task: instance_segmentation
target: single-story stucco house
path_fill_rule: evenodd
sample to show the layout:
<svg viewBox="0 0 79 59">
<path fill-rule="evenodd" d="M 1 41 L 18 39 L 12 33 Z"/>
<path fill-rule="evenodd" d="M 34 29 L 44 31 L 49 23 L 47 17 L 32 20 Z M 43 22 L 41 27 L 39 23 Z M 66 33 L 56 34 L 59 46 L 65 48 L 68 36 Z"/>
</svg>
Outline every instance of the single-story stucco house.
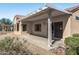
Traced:
<svg viewBox="0 0 79 59">
<path fill-rule="evenodd" d="M 79 33 L 79 26 L 78 28 L 79 24 L 79 6 L 77 6 L 65 9 L 65 10 L 58 9 L 50 6 L 46 6 L 44 7 L 39 9 L 31 13 L 24 16 L 20 15 L 16 15 L 14 18 L 14 31 L 15 33 L 19 33 L 22 34 L 22 32 L 27 33 L 34 35 L 35 35 L 48 38 L 48 46 L 51 47 L 53 41 L 57 40 L 61 40 L 64 41 L 64 38 L 68 37 L 69 36 L 70 36 L 75 33 Z"/>
</svg>

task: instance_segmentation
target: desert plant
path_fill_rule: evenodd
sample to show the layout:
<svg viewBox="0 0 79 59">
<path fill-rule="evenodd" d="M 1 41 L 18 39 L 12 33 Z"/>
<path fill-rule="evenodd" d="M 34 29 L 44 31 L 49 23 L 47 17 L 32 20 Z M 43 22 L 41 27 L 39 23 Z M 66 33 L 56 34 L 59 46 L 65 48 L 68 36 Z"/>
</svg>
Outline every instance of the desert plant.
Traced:
<svg viewBox="0 0 79 59">
<path fill-rule="evenodd" d="M 28 54 L 26 55 L 31 54 L 33 54 L 25 47 L 23 42 L 19 41 L 19 38 L 14 39 L 14 38 L 9 37 L 5 37 L 4 39 L 0 41 L 0 52 L 2 52 L 2 55 L 3 54 Z M 3 52 L 7 52 L 5 53 L 3 53 Z"/>
<path fill-rule="evenodd" d="M 11 45 L 13 41 L 14 40 L 9 37 L 5 37 L 5 39 L 1 40 L 0 43 L 0 49 L 3 49 L 10 50 Z"/>
</svg>

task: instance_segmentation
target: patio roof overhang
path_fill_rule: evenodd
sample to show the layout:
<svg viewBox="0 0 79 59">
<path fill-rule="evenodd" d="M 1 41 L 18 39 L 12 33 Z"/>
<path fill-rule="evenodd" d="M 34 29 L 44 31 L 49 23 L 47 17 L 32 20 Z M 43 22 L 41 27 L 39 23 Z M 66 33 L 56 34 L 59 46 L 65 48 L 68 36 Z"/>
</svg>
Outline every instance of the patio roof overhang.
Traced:
<svg viewBox="0 0 79 59">
<path fill-rule="evenodd" d="M 44 7 L 42 8 L 37 10 L 31 13 L 26 15 L 26 16 L 21 19 L 21 21 L 32 21 L 45 18 L 48 18 L 48 13 L 51 12 L 51 15 L 54 17 L 59 15 L 70 14 L 70 15 L 73 14 L 67 11 L 63 10 L 61 10 L 56 8 L 50 7 Z"/>
</svg>

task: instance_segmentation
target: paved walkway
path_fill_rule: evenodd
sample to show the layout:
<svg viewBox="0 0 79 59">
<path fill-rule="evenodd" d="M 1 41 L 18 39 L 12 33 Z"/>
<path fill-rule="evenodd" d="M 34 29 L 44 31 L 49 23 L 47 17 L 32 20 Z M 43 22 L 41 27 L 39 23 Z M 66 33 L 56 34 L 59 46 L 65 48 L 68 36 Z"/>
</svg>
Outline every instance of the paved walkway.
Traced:
<svg viewBox="0 0 79 59">
<path fill-rule="evenodd" d="M 45 49 L 48 50 L 48 39 L 46 38 L 41 37 L 33 35 L 25 34 L 27 35 L 23 34 L 25 35 L 22 34 L 21 36 L 25 38 L 26 40 L 27 38 L 27 41 L 35 45 Z"/>
</svg>

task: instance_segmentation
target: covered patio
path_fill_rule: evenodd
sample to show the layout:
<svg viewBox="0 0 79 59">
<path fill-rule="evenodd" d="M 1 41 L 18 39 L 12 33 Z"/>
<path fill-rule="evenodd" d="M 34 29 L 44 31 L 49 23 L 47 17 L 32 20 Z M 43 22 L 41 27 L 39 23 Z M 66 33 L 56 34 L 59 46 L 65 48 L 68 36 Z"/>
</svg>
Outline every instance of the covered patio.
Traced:
<svg viewBox="0 0 79 59">
<path fill-rule="evenodd" d="M 68 18 L 70 14 L 71 13 L 69 13 L 65 11 L 60 10 L 55 8 L 49 7 L 45 7 L 43 8 L 42 8 L 29 14 L 22 18 L 18 21 L 17 20 L 17 24 L 16 22 L 19 33 L 23 34 L 26 33 L 32 34 L 38 36 L 44 37 L 47 39 L 44 39 L 45 40 L 44 42 L 42 38 L 41 40 L 41 37 L 40 39 L 38 38 L 34 39 L 36 40 L 34 41 L 39 40 L 43 41 L 42 44 L 43 43 L 46 42 L 45 44 L 50 47 L 51 47 L 52 43 L 54 40 L 52 39 L 62 39 L 66 36 L 71 34 L 69 34 L 70 32 L 67 33 L 65 32 L 70 30 L 65 28 L 68 27 L 69 28 L 70 27 L 69 23 L 66 22 L 68 22 Z M 54 26 L 56 22 L 57 23 L 58 22 L 60 23 L 58 24 L 56 24 L 56 26 Z M 33 40 L 31 36 L 27 36 L 29 37 Z M 62 27 L 61 24 L 61 23 L 60 22 L 62 22 Z M 57 26 L 58 28 L 54 28 Z M 54 22 L 54 25 L 51 25 L 53 24 Z M 60 24 L 60 26 L 58 26 L 59 24 Z M 41 45 L 41 42 L 40 44 L 38 45 Z M 60 30 L 55 30 L 58 29 Z M 38 41 L 36 42 L 39 43 Z M 59 33 L 61 34 L 58 34 Z"/>
</svg>

